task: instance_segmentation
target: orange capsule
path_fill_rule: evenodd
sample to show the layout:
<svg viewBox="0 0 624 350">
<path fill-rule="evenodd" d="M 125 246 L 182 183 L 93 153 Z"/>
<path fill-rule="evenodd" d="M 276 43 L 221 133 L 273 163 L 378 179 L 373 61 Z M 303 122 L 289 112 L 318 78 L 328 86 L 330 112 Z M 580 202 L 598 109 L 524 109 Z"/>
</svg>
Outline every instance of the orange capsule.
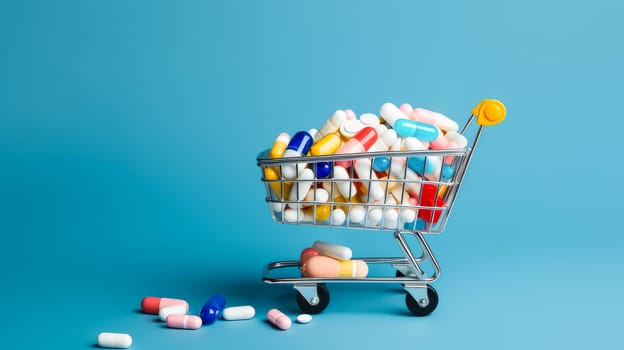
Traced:
<svg viewBox="0 0 624 350">
<path fill-rule="evenodd" d="M 175 315 L 169 315 L 166 320 L 167 327 L 171 328 L 186 329 L 199 329 L 202 325 L 202 320 L 200 317 L 193 315 L 184 315 L 179 314 Z"/>
<path fill-rule="evenodd" d="M 363 260 L 339 260 L 325 256 L 313 256 L 308 259 L 304 270 L 302 270 L 303 275 L 307 277 L 321 277 L 325 278 L 348 277 L 365 277 L 368 273 L 368 266 Z"/>
</svg>

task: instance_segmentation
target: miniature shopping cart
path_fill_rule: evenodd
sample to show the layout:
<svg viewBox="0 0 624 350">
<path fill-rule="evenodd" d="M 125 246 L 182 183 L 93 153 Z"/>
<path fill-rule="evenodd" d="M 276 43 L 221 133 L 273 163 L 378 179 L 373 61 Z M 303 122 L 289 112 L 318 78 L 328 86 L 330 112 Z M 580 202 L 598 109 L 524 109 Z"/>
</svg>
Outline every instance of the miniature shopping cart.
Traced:
<svg viewBox="0 0 624 350">
<path fill-rule="evenodd" d="M 426 240 L 424 235 L 441 233 L 444 229 L 470 161 L 484 126 L 497 124 L 505 118 L 505 106 L 497 100 L 484 100 L 473 109 L 470 117 L 458 133 L 464 136 L 465 144 L 456 149 L 442 150 L 396 151 L 271 159 L 267 150 L 258 154 L 257 163 L 262 171 L 262 177 L 272 218 L 277 223 L 388 231 L 393 231 L 395 239 L 404 255 L 399 257 L 360 258 L 368 264 L 390 264 L 395 272 L 395 276 L 387 277 L 320 278 L 312 277 L 275 277 L 274 270 L 289 268 L 294 269 L 301 268 L 301 260 L 279 261 L 268 264 L 264 271 L 263 282 L 273 284 L 292 284 L 296 291 L 296 302 L 304 313 L 318 314 L 328 306 L 330 299 L 326 283 L 400 283 L 406 291 L 406 304 L 411 314 L 424 317 L 434 311 L 438 303 L 438 294 L 430 284 L 436 280 L 440 273 L 440 268 Z M 334 165 L 343 164 L 350 177 L 338 179 L 333 173 L 325 179 L 304 180 L 298 179 L 285 179 L 279 175 L 283 167 L 292 166 L 311 169 L 326 163 Z M 478 125 L 469 145 L 464 135 L 475 117 Z M 290 192 L 297 191 L 301 185 L 311 188 L 305 198 L 289 196 Z M 388 162 L 389 168 L 384 172 L 375 171 L 374 164 L 380 158 Z M 385 195 L 381 200 L 371 200 L 372 187 L 382 188 Z M 356 173 L 354 168 L 360 164 L 371 170 L 368 174 Z M 326 201 L 317 197 L 317 190 L 323 188 L 329 195 Z"/>
</svg>

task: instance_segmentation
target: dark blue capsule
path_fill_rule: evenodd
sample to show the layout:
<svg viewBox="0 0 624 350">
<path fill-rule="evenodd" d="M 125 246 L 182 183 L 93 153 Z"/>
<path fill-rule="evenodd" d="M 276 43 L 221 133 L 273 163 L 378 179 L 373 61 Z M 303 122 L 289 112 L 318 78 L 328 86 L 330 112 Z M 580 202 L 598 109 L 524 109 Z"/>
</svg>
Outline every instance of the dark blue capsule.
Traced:
<svg viewBox="0 0 624 350">
<path fill-rule="evenodd" d="M 292 137 L 287 147 L 289 149 L 295 151 L 303 156 L 305 156 L 308 152 L 313 143 L 313 138 L 311 134 L 306 131 L 299 131 Z"/>
<path fill-rule="evenodd" d="M 207 324 L 208 325 L 214 323 L 219 316 L 222 312 L 225 306 L 225 299 L 222 295 L 218 294 L 214 294 L 203 306 L 201 310 L 199 315 L 202 320 L 203 324 Z"/>
<path fill-rule="evenodd" d="M 332 169 L 332 163 L 330 162 L 318 162 L 314 164 L 314 170 L 317 178 L 324 178 L 328 177 L 331 173 Z"/>
</svg>

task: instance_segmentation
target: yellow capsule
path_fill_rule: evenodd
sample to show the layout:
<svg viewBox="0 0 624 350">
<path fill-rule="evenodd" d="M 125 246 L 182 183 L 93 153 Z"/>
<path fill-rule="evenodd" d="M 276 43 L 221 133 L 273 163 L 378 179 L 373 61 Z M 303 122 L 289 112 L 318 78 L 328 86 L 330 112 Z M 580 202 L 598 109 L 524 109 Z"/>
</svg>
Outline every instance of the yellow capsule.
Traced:
<svg viewBox="0 0 624 350">
<path fill-rule="evenodd" d="M 341 138 L 335 133 L 331 133 L 323 137 L 310 148 L 310 154 L 313 156 L 326 155 L 330 155 L 335 153 L 339 149 L 342 144 Z"/>
<path fill-rule="evenodd" d="M 447 185 L 441 185 L 438 191 L 438 198 L 442 198 L 446 192 L 449 186 Z"/>
<path fill-rule="evenodd" d="M 385 191 L 383 193 L 390 192 L 395 188 L 398 183 L 398 181 L 380 181 L 381 188 Z M 396 178 L 392 175 L 389 176 L 391 177 L 385 176 L 378 178 L 381 180 L 388 180 L 386 179 L 392 180 L 396 180 Z"/>
<path fill-rule="evenodd" d="M 331 213 L 331 209 L 329 205 L 324 204 L 322 205 L 318 205 L 304 209 L 309 213 L 310 216 L 314 215 L 314 211 L 316 207 L 316 216 L 315 216 L 317 221 L 325 221 L 329 219 Z"/>
<path fill-rule="evenodd" d="M 278 198 L 281 199 L 288 198 L 292 186 L 292 182 L 268 182 L 270 187 Z M 280 178 L 279 169 L 274 167 L 265 167 L 264 172 L 265 180 L 279 180 Z M 284 193 L 281 192 L 283 187 Z"/>
<path fill-rule="evenodd" d="M 290 142 L 290 136 L 286 133 L 280 133 L 277 137 L 271 149 L 269 154 L 270 158 L 281 158 L 283 155 L 289 142 Z"/>
</svg>

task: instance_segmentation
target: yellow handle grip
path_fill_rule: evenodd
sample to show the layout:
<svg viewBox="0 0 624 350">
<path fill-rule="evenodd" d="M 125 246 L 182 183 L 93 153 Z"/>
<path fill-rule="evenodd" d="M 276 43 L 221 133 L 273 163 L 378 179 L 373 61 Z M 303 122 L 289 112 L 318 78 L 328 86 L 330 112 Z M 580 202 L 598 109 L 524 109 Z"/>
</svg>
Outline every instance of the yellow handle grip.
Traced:
<svg viewBox="0 0 624 350">
<path fill-rule="evenodd" d="M 478 117 L 476 121 L 479 125 L 486 126 L 496 125 L 504 120 L 506 115 L 506 109 L 503 103 L 497 100 L 493 99 L 482 100 L 472 111 L 472 114 Z"/>
</svg>

